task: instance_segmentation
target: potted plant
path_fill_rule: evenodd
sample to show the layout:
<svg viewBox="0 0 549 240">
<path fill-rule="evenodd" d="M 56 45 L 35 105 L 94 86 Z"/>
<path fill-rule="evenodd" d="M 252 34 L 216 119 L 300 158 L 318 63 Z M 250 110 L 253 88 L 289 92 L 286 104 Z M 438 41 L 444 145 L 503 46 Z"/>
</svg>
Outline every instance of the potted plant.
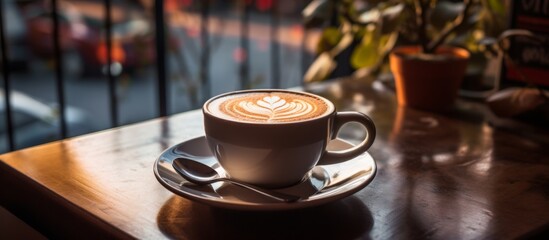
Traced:
<svg viewBox="0 0 549 240">
<path fill-rule="evenodd" d="M 323 24 L 323 29 L 317 49 L 319 55 L 304 76 L 304 81 L 312 82 L 353 73 L 376 73 L 387 69 L 384 64 L 388 58 L 391 71 L 394 76 L 398 102 L 402 105 L 431 110 L 444 110 L 453 103 L 469 65 L 468 61 L 473 55 L 476 64 L 481 51 L 476 43 L 482 38 L 499 34 L 502 28 L 504 8 L 502 1 L 466 0 L 462 2 L 427 0 L 378 1 L 370 0 L 359 1 L 347 0 L 337 1 L 327 0 L 314 0 L 304 11 L 306 26 Z"/>
<path fill-rule="evenodd" d="M 418 0 L 414 0 L 415 16 L 416 25 L 418 26 L 418 35 L 419 45 L 415 45 L 400 47 L 393 50 L 390 55 L 390 67 L 395 79 L 397 98 L 399 105 L 407 106 L 430 110 L 442 110 L 450 106 L 456 97 L 467 68 L 467 63 L 470 55 L 468 51 L 462 48 L 447 46 L 442 47 L 442 45 L 448 37 L 465 24 L 469 13 L 469 9 L 473 6 L 473 0 L 465 0 L 463 9 L 454 21 L 443 29 L 436 37 L 429 38 L 427 30 L 429 25 L 428 18 L 431 10 L 430 1 Z"/>
</svg>

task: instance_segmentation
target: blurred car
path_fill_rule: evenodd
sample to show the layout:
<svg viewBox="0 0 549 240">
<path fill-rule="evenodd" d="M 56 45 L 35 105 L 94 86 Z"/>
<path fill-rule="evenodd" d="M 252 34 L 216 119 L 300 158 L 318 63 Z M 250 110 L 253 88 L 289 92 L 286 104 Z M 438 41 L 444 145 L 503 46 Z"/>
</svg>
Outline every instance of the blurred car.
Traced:
<svg viewBox="0 0 549 240">
<path fill-rule="evenodd" d="M 60 138 L 60 126 L 58 106 L 52 105 L 47 105 L 27 95 L 17 91 L 11 90 L 11 100 L 12 120 L 14 132 L 15 146 L 18 149 L 24 148 L 32 146 L 57 140 Z M 71 106 L 67 106 L 65 111 L 67 128 L 71 137 L 91 132 L 95 129 L 88 120 L 90 119 L 84 111 Z M 4 91 L 0 88 L 0 152 L 8 152 L 6 115 Z"/>
<path fill-rule="evenodd" d="M 104 8 L 103 1 L 59 1 L 59 19 L 60 45 L 62 52 L 68 55 L 65 65 L 69 66 L 69 72 L 78 72 L 83 75 L 100 75 L 107 62 L 107 53 L 105 40 L 104 17 Z M 154 33 L 143 12 L 136 9 L 129 8 L 119 5 L 114 5 L 112 9 L 112 51 L 113 63 L 122 71 L 131 72 L 142 67 L 150 65 L 155 60 L 154 41 Z M 19 5 L 25 22 L 27 31 L 26 36 L 28 47 L 33 54 L 44 59 L 54 58 L 54 51 L 52 21 L 46 1 L 34 1 Z"/>
</svg>

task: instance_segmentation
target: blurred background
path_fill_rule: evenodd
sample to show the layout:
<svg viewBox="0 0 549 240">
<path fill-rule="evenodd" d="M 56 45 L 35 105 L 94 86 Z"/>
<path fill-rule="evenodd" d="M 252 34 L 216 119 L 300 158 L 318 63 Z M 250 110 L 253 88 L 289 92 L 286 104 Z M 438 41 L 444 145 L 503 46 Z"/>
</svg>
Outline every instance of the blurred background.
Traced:
<svg viewBox="0 0 549 240">
<path fill-rule="evenodd" d="M 158 102 L 159 97 L 158 84 L 154 0 L 27 0 L 2 0 L 4 35 L 6 69 L 2 69 L 2 78 L 8 77 L 11 96 L 13 148 L 19 149 L 62 138 L 59 105 L 59 84 L 58 74 L 62 75 L 66 138 L 113 127 L 151 119 L 159 116 Z M 302 84 L 302 77 L 314 58 L 314 43 L 319 34 L 313 30 L 304 30 L 301 12 L 310 1 L 278 0 L 212 0 L 208 1 L 188 0 L 164 0 L 165 57 L 167 110 L 168 115 L 199 108 L 208 97 L 228 91 L 247 88 L 294 87 Z M 4 91 L 0 91 L 0 107 L 3 113 L 0 119 L 0 153 L 9 150 Z M 106 3 L 110 6 L 111 61 L 110 72 L 114 81 L 114 101 L 111 100 L 106 35 Z M 52 17 L 53 5 L 58 15 L 58 44 L 60 51 L 56 52 Z M 116 105 L 116 117 L 112 116 L 112 104 Z M 60 70 L 56 68 L 58 59 L 61 65 Z"/>
<path fill-rule="evenodd" d="M 527 106 L 517 105 L 510 100 L 503 104 L 506 116 L 511 108 L 513 116 L 533 111 L 535 119 L 544 126 L 549 115 L 549 102 L 540 87 L 549 87 L 546 56 L 548 43 L 546 4 L 541 1 L 457 0 L 229 0 L 4 0 L 0 2 L 0 76 L 1 80 L 0 101 L 0 153 L 200 108 L 207 99 L 218 94 L 239 89 L 284 88 L 315 84 L 349 76 L 359 81 L 382 83 L 388 89 L 395 90 L 394 78 L 389 67 L 388 55 L 395 47 L 418 44 L 425 45 L 430 41 L 466 49 L 471 54 L 459 91 L 459 96 L 490 103 L 490 97 L 504 85 L 530 87 L 531 97 L 538 99 Z M 419 24 L 416 17 L 418 6 L 425 4 L 427 24 Z M 542 75 L 518 74 L 521 79 L 512 79 L 511 70 L 516 73 L 528 70 Z"/>
</svg>

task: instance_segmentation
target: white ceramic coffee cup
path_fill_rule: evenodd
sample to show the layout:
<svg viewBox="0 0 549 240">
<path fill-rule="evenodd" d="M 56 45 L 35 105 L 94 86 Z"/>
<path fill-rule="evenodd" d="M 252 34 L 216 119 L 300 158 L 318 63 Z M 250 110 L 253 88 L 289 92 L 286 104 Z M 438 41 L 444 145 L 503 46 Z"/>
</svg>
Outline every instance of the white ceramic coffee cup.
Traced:
<svg viewBox="0 0 549 240">
<path fill-rule="evenodd" d="M 313 94 L 275 89 L 262 89 L 231 92 L 216 96 L 207 101 L 203 106 L 204 122 L 206 136 L 209 146 L 221 165 L 233 179 L 260 186 L 271 188 L 285 187 L 300 182 L 304 177 L 317 163 L 321 157 L 327 157 L 338 160 L 349 160 L 365 152 L 373 143 L 377 131 L 373 122 L 367 115 L 357 112 L 337 112 L 334 105 L 329 100 Z M 259 123 L 229 119 L 214 115 L 207 107 L 213 100 L 233 94 L 252 93 L 256 92 L 281 93 L 293 93 L 310 96 L 324 101 L 328 107 L 325 114 L 315 118 L 292 122 L 274 123 Z M 350 149 L 335 152 L 326 150 L 327 143 L 336 137 L 341 126 L 349 122 L 357 122 L 366 128 L 367 136 L 361 143 Z"/>
</svg>

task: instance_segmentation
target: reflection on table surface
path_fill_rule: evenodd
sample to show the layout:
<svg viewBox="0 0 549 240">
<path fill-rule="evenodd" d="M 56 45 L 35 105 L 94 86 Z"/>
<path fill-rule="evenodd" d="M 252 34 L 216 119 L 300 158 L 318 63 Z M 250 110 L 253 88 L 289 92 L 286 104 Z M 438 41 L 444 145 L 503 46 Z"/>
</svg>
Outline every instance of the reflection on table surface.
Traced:
<svg viewBox="0 0 549 240">
<path fill-rule="evenodd" d="M 518 238 L 546 231 L 549 224 L 549 175 L 547 130 L 517 123 L 515 127 L 500 128 L 493 123 L 485 107 L 480 103 L 460 100 L 455 108 L 443 113 L 427 112 L 396 106 L 393 91 L 378 84 L 372 84 L 350 79 L 308 87 L 307 91 L 317 93 L 333 101 L 339 110 L 357 110 L 372 116 L 378 131 L 376 140 L 369 152 L 376 161 L 378 172 L 371 184 L 350 197 L 318 207 L 282 212 L 244 212 L 212 208 L 174 195 L 157 182 L 152 171 L 153 162 L 163 150 L 180 142 L 203 135 L 201 111 L 195 111 L 66 140 L 6 154 L 0 156 L 0 204 L 47 236 L 55 237 L 75 237 L 84 235 L 93 237 L 180 238 L 335 238 L 339 239 L 360 238 L 435 238 L 439 239 Z M 338 136 L 355 143 L 365 135 L 359 126 L 348 124 Z"/>
</svg>

